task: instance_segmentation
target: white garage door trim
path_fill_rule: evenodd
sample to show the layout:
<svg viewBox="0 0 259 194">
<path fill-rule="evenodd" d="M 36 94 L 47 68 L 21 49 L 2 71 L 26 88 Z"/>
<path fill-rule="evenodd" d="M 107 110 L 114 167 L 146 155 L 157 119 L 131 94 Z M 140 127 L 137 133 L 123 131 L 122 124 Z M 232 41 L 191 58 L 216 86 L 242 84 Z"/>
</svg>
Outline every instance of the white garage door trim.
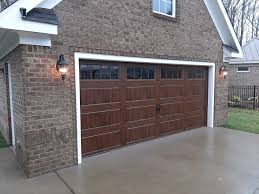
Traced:
<svg viewBox="0 0 259 194">
<path fill-rule="evenodd" d="M 80 100 L 80 75 L 79 60 L 92 60 L 103 61 L 124 62 L 141 63 L 156 64 L 177 65 L 200 66 L 205 66 L 209 67 L 208 84 L 208 110 L 207 123 L 208 127 L 213 128 L 214 126 L 214 105 L 215 83 L 215 63 L 204 62 L 190 61 L 171 60 L 161 59 L 144 58 L 134 57 L 128 57 L 120 56 L 106 55 L 86 53 L 74 53 L 75 63 L 75 75 L 76 97 L 76 104 L 77 126 L 77 144 L 78 164 L 82 164 L 82 158 L 81 135 L 81 123 Z"/>
</svg>

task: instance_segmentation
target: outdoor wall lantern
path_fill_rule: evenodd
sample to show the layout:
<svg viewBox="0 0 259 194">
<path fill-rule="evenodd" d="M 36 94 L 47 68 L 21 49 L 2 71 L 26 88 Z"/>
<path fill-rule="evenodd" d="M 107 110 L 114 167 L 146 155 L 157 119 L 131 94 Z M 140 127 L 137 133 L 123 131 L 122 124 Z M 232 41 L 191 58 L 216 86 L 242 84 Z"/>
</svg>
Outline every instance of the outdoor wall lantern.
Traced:
<svg viewBox="0 0 259 194">
<path fill-rule="evenodd" d="M 68 66 L 69 64 L 65 59 L 64 55 L 62 55 L 64 54 L 60 55 L 59 60 L 57 62 L 56 66 L 57 72 L 58 70 L 61 74 L 61 77 L 63 81 L 66 79 L 66 75 L 68 70 Z"/>
<path fill-rule="evenodd" d="M 4 69 L 0 69 L 0 72 L 3 74 L 5 74 L 5 70 Z"/>
<path fill-rule="evenodd" d="M 225 78 L 228 74 L 228 70 L 226 65 L 222 65 L 219 70 L 219 74 L 224 76 Z"/>
</svg>

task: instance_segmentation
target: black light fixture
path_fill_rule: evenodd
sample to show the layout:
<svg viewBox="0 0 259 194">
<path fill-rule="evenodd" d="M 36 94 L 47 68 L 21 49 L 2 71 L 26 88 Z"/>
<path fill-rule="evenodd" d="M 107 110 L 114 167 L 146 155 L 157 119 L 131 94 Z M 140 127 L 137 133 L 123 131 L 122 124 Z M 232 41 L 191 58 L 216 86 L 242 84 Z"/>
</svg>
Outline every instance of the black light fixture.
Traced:
<svg viewBox="0 0 259 194">
<path fill-rule="evenodd" d="M 26 17 L 27 15 L 27 9 L 25 8 L 20 8 L 20 12 L 22 16 L 22 17 Z"/>
<path fill-rule="evenodd" d="M 224 76 L 225 78 L 228 74 L 228 70 L 226 65 L 222 65 L 219 70 L 219 74 Z"/>
<path fill-rule="evenodd" d="M 3 67 L 1 70 L 0 68 L 0 71 L 3 73 L 1 74 L 5 74 L 5 71 Z"/>
<path fill-rule="evenodd" d="M 61 74 L 61 77 L 63 81 L 65 80 L 68 69 L 68 67 L 69 63 L 65 60 L 65 58 L 63 54 L 59 56 L 59 60 L 57 62 L 56 66 L 57 72 L 58 70 Z"/>
</svg>

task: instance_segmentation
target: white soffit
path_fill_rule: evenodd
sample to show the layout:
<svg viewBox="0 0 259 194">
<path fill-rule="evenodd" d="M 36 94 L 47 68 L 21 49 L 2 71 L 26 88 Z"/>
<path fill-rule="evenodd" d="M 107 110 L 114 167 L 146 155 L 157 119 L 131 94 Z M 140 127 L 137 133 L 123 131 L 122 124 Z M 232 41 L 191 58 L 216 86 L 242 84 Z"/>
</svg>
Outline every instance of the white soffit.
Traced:
<svg viewBox="0 0 259 194">
<path fill-rule="evenodd" d="M 14 49 L 19 45 L 19 35 L 15 32 L 10 31 L 6 31 L 0 30 L 0 59 L 2 58 Z"/>
<path fill-rule="evenodd" d="M 204 0 L 205 3 L 207 7 L 213 21 L 223 42 L 223 44 L 228 46 L 229 47 L 234 48 L 231 50 L 238 50 L 234 52 L 232 51 L 231 51 L 227 54 L 231 54 L 229 56 L 225 56 L 225 57 L 236 58 L 242 58 L 243 56 L 242 48 L 241 47 L 233 28 L 224 6 L 222 2 L 222 0 Z M 228 49 L 226 46 L 224 49 Z"/>
<path fill-rule="evenodd" d="M 51 38 L 49 34 L 42 34 L 30 32 L 16 31 L 10 30 L 6 30 L 0 29 L 0 59 L 4 57 L 5 56 L 19 45 L 21 44 L 28 45 L 48 46 L 50 47 L 51 45 Z"/>
</svg>

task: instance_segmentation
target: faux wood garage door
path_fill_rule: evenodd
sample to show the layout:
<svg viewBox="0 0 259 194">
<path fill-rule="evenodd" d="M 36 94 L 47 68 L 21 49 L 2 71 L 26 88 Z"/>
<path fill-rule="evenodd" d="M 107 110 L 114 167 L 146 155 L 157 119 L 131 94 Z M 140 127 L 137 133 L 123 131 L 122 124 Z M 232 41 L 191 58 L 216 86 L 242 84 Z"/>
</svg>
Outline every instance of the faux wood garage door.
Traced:
<svg viewBox="0 0 259 194">
<path fill-rule="evenodd" d="M 120 63 L 80 61 L 81 87 L 81 115 L 82 137 L 82 149 L 83 155 L 91 155 L 111 149 L 177 132 L 200 127 L 206 125 L 207 117 L 207 68 L 203 67 L 151 65 L 141 64 L 130 64 Z"/>
</svg>

